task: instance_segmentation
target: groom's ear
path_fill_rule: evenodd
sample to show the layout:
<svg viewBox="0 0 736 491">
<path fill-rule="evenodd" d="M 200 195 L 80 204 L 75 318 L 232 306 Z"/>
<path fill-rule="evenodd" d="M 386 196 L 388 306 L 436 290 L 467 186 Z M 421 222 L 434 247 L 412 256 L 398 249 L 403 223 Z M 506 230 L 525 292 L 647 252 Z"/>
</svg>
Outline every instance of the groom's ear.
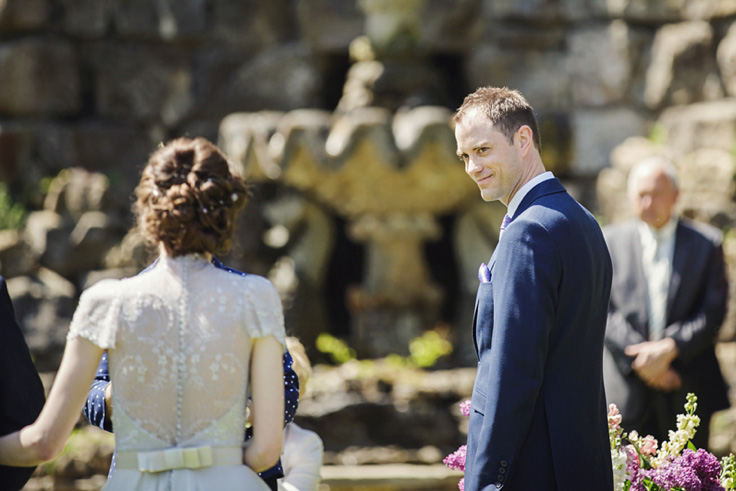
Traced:
<svg viewBox="0 0 736 491">
<path fill-rule="evenodd" d="M 522 156 L 525 156 L 530 149 L 534 146 L 533 133 L 532 129 L 527 125 L 521 125 L 517 130 L 514 136 L 514 144 L 518 149 Z"/>
</svg>

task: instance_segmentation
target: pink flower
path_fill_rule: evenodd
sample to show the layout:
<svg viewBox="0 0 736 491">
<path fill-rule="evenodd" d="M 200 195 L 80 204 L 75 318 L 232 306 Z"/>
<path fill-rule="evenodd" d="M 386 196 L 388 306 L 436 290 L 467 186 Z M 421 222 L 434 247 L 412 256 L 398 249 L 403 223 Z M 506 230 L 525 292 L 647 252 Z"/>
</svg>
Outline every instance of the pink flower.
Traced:
<svg viewBox="0 0 736 491">
<path fill-rule="evenodd" d="M 609 422 L 609 426 L 615 429 L 618 428 L 622 420 L 622 416 L 621 416 L 617 407 L 613 402 L 609 406 L 608 418 Z"/>
<path fill-rule="evenodd" d="M 657 451 L 658 443 L 656 439 L 651 435 L 648 435 L 640 440 L 640 446 L 639 450 L 640 450 L 642 454 L 651 456 L 655 455 Z"/>
<path fill-rule="evenodd" d="M 471 405 L 471 400 L 467 400 L 459 404 L 460 410 L 463 415 L 469 418 Z"/>
<path fill-rule="evenodd" d="M 466 445 L 462 445 L 453 453 L 445 457 L 443 462 L 449 469 L 464 471 L 466 462 Z"/>
<path fill-rule="evenodd" d="M 443 462 L 448 468 L 455 470 L 465 471 L 467 445 L 461 445 L 456 451 L 451 454 L 446 456 Z M 465 417 L 470 416 L 471 400 L 466 400 L 458 404 L 461 412 Z M 458 483 L 458 487 L 460 491 L 464 491 L 464 477 Z"/>
</svg>

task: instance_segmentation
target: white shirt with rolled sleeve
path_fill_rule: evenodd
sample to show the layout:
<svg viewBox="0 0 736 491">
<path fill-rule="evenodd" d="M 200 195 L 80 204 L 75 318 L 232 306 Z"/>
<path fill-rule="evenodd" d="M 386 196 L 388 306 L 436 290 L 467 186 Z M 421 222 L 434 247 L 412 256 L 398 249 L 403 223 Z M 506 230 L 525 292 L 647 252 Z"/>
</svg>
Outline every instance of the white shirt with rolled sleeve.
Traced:
<svg viewBox="0 0 736 491">
<path fill-rule="evenodd" d="M 281 458 L 284 473 L 284 477 L 278 480 L 278 491 L 317 491 L 320 480 L 320 473 L 323 461 L 324 446 L 322 441 L 317 433 L 302 428 L 293 422 L 286 425 L 283 438 L 283 450 Z"/>
</svg>

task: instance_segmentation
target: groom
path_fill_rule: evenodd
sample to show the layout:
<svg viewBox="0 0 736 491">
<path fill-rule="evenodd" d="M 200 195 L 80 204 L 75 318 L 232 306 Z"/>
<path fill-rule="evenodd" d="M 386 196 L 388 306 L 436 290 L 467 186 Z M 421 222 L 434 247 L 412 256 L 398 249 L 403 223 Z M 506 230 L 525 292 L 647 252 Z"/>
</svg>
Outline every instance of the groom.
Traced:
<svg viewBox="0 0 736 491">
<path fill-rule="evenodd" d="M 482 264 L 473 325 L 474 342 L 479 361 L 472 397 L 465 474 L 465 489 L 472 491 L 504 489 L 508 491 L 611 491 L 613 483 L 602 372 L 603 345 L 612 274 L 611 260 L 600 229 L 592 215 L 574 200 L 552 174 L 546 171 L 540 156 L 540 139 L 533 109 L 519 92 L 503 88 L 485 87 L 466 97 L 454 118 L 458 155 L 465 164 L 466 173 L 476 182 L 485 201 L 501 200 L 508 208 L 499 242 L 487 267 Z"/>
</svg>

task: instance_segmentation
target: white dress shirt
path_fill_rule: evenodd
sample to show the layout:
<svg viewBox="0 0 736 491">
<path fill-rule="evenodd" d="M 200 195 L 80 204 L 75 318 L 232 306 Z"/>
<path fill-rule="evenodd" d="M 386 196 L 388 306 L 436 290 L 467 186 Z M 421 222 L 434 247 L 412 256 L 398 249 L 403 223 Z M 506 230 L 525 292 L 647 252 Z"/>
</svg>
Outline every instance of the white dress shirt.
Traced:
<svg viewBox="0 0 736 491">
<path fill-rule="evenodd" d="M 519 205 L 528 192 L 541 182 L 554 178 L 553 172 L 547 171 L 534 177 L 520 188 L 511 200 L 507 208 L 507 212 L 503 220 L 500 231 L 499 238 L 500 239 L 506 227 L 513 217 Z"/>
<path fill-rule="evenodd" d="M 677 225 L 677 217 L 672 217 L 666 225 L 659 229 L 655 229 L 643 222 L 640 223 L 639 232 L 642 248 L 642 264 L 647 282 L 649 330 L 649 339 L 653 341 L 661 339 L 666 325 L 666 311 L 668 292 L 671 276 L 675 242 L 675 232 Z"/>
<path fill-rule="evenodd" d="M 538 184 L 544 181 L 555 178 L 551 171 L 547 171 L 534 177 L 520 188 L 508 204 L 507 211 L 507 215 L 512 218 L 516 212 L 524 197 Z"/>
</svg>

